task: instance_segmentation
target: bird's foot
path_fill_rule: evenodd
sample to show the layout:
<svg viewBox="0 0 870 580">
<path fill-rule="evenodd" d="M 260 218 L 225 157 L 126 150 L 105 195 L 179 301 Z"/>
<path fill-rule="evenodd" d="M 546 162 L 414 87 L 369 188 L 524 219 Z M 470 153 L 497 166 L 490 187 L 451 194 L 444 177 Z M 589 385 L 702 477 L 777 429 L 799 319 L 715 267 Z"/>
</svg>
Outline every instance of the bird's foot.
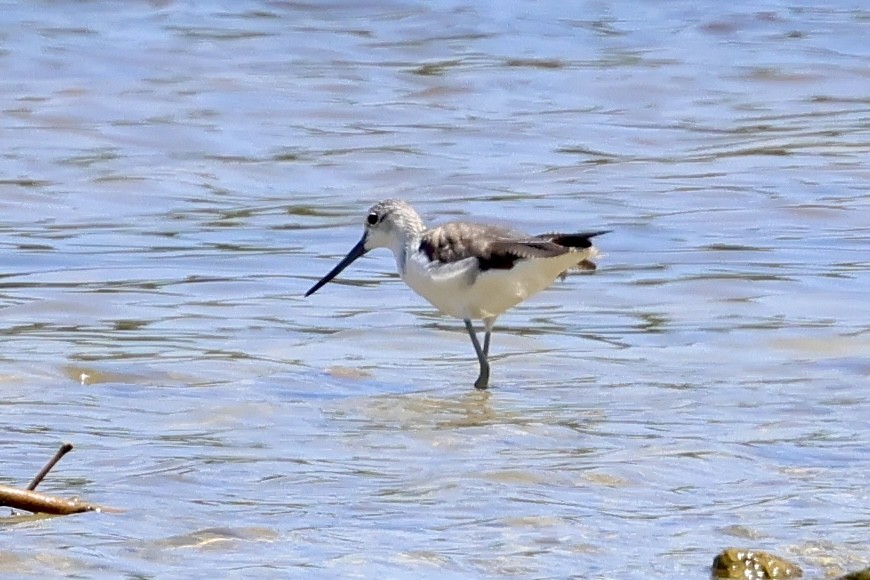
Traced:
<svg viewBox="0 0 870 580">
<path fill-rule="evenodd" d="M 486 390 L 489 385 L 489 368 L 482 369 L 480 374 L 474 384 L 474 387 L 479 390 Z"/>
</svg>

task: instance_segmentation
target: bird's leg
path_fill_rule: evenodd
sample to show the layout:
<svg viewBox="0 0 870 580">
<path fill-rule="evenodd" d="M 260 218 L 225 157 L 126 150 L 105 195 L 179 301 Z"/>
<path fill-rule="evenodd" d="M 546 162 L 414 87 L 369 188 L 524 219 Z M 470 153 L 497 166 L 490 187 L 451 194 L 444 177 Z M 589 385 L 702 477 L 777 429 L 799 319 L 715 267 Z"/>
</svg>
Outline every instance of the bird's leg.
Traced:
<svg viewBox="0 0 870 580">
<path fill-rule="evenodd" d="M 480 373 L 474 384 L 475 388 L 482 390 L 488 388 L 490 370 L 485 349 L 482 349 L 472 323 L 471 319 L 464 319 L 465 325 L 474 347 L 480 364 Z M 488 350 L 489 336 L 485 336 L 486 350 Z"/>
<path fill-rule="evenodd" d="M 489 353 L 490 341 L 492 329 L 494 323 L 494 319 L 490 318 L 488 319 L 484 319 L 484 324 L 485 334 L 483 348 L 483 352 L 484 356 L 488 359 Z"/>
</svg>

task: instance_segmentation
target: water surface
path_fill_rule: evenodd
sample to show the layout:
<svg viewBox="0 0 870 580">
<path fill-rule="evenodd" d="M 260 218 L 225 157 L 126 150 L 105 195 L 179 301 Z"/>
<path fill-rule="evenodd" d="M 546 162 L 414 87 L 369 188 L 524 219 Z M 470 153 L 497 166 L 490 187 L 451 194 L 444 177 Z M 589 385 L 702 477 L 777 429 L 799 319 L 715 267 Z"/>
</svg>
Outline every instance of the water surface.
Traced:
<svg viewBox="0 0 870 580">
<path fill-rule="evenodd" d="M 813 576 L 867 565 L 870 345 L 870 186 L 869 11 L 861 3 L 751 4 L 624 2 L 488 4 L 396 1 L 385 3 L 22 3 L 5 6 L 0 17 L 0 305 L 2 420 L 0 484 L 25 485 L 62 440 L 76 446 L 39 489 L 126 509 L 126 513 L 8 520 L 0 573 L 95 576 L 348 577 L 640 577 L 704 577 L 716 551 L 748 545 L 791 557 Z M 385 196 L 407 198 L 430 220 L 487 219 L 533 231 L 610 229 L 596 274 L 574 276 L 500 318 L 493 344 L 493 389 L 481 394 L 470 387 L 478 369 L 460 322 L 442 316 L 399 282 L 389 253 L 373 253 L 308 300 L 301 295 L 357 241 L 366 207 Z"/>
</svg>

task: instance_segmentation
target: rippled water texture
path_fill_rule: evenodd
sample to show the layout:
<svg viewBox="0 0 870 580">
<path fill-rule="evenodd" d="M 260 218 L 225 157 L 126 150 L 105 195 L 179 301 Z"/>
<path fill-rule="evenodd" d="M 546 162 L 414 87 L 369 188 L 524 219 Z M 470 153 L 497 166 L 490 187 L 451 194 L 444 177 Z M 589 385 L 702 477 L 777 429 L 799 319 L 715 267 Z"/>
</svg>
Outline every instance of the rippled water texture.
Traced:
<svg viewBox="0 0 870 580">
<path fill-rule="evenodd" d="M 76 445 L 39 489 L 124 509 L 125 513 L 1 519 L 0 574 L 95 577 L 483 577 L 704 577 L 715 553 L 728 545 L 751 546 L 791 557 L 815 577 L 867 565 L 870 474 L 870 286 L 870 10 L 860 3 L 516 2 L 18 2 L 0 9 L 0 403 L 0 484 L 24 486 L 62 440 Z M 430 220 L 488 219 L 533 231 L 613 229 L 600 243 L 605 254 L 595 275 L 575 275 L 499 319 L 493 342 L 493 389 L 475 393 L 476 361 L 460 322 L 442 316 L 398 281 L 389 252 L 375 252 L 308 300 L 301 295 L 357 241 L 366 207 L 385 196 L 407 198 Z"/>
</svg>

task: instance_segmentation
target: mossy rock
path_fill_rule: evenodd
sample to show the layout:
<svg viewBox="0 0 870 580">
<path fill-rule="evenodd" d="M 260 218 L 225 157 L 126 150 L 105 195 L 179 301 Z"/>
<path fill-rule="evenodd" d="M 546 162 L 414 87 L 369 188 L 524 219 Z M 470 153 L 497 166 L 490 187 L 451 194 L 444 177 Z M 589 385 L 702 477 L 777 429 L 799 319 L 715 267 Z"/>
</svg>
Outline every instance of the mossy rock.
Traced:
<svg viewBox="0 0 870 580">
<path fill-rule="evenodd" d="M 712 577 L 719 579 L 751 579 L 755 580 L 797 578 L 802 576 L 802 571 L 798 566 L 772 554 L 760 551 L 730 548 L 723 551 L 715 557 L 712 569 Z"/>
<path fill-rule="evenodd" d="M 838 577 L 837 580 L 870 580 L 870 568 L 866 568 L 862 570 L 854 572 Z"/>
</svg>

